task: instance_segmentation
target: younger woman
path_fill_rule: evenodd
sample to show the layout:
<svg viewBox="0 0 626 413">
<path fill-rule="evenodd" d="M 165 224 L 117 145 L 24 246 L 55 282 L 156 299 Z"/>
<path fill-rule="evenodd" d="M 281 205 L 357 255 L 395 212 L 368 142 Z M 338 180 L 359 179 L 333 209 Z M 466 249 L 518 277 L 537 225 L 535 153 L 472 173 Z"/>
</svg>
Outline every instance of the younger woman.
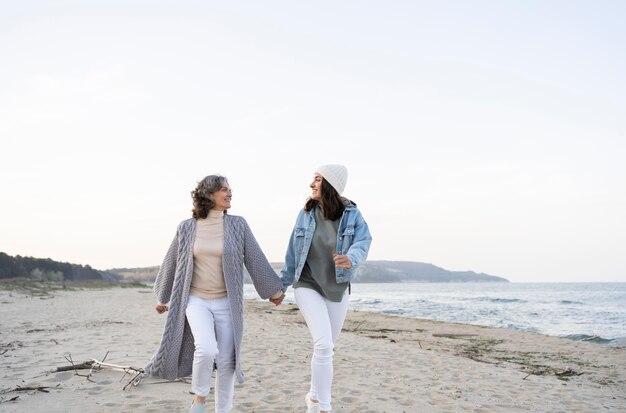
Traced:
<svg viewBox="0 0 626 413">
<path fill-rule="evenodd" d="M 342 165 L 321 165 L 316 171 L 310 186 L 312 192 L 303 209 L 299 212 L 286 253 L 285 263 L 281 273 L 284 290 L 293 284 L 295 300 L 306 322 L 313 340 L 313 353 L 311 361 L 311 377 L 310 390 L 305 397 L 308 413 L 331 412 L 331 390 L 333 378 L 333 349 L 347 314 L 350 282 L 356 275 L 356 268 L 366 260 L 372 239 L 366 222 L 353 202 L 341 196 L 347 182 L 347 169 Z"/>
</svg>

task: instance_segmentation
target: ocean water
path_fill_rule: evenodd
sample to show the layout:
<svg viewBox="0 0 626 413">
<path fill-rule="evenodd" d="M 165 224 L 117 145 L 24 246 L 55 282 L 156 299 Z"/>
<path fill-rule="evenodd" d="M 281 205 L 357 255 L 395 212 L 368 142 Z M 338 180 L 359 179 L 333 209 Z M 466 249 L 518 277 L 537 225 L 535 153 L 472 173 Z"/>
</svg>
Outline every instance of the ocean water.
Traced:
<svg viewBox="0 0 626 413">
<path fill-rule="evenodd" d="M 626 345 L 626 283 L 390 283 L 353 283 L 350 309 L 390 314 L 400 316 L 504 328 L 534 332 L 576 340 L 589 341 L 609 345 Z M 259 298 L 251 284 L 246 284 L 245 298 Z M 293 302 L 293 289 L 289 288 L 285 302 Z"/>
</svg>

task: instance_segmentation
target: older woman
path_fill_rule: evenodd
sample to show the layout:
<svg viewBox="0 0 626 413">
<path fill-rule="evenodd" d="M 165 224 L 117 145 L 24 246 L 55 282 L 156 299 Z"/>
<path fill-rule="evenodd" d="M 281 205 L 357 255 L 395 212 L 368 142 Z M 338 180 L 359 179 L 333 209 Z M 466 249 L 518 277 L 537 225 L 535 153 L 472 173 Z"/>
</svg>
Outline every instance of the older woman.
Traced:
<svg viewBox="0 0 626 413">
<path fill-rule="evenodd" d="M 205 400 L 210 391 L 213 366 L 217 366 L 215 389 L 215 413 L 226 413 L 232 409 L 235 375 L 241 384 L 244 378 L 240 363 L 240 352 L 243 334 L 243 269 L 245 265 L 260 296 L 265 299 L 269 298 L 278 306 L 284 296 L 281 281 L 266 258 L 244 218 L 226 214 L 231 205 L 232 193 L 226 177 L 211 174 L 200 181 L 192 194 L 193 203 L 192 218 L 183 221 L 179 224 L 176 235 L 159 270 L 154 287 L 158 300 L 156 311 L 161 314 L 169 310 L 158 350 L 144 369 L 146 374 L 171 380 L 192 375 L 192 391 L 196 394 L 189 412 L 196 413 L 205 412 Z"/>
</svg>

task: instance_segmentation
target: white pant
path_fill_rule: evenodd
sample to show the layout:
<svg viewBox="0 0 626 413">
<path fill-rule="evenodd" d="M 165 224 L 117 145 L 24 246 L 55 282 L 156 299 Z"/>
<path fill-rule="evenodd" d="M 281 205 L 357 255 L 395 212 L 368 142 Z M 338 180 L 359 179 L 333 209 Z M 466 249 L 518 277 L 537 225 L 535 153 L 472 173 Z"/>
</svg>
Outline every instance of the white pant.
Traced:
<svg viewBox="0 0 626 413">
<path fill-rule="evenodd" d="M 190 295 L 186 310 L 186 316 L 194 337 L 195 348 L 192 375 L 192 391 L 199 396 L 205 397 L 209 394 L 214 361 L 217 365 L 215 389 L 215 413 L 227 413 L 232 407 L 234 389 L 235 353 L 234 339 L 230 307 L 228 297 L 216 299 L 207 299 L 196 296 Z"/>
<path fill-rule="evenodd" d="M 322 296 L 313 289 L 300 287 L 294 290 L 295 299 L 300 311 L 306 322 L 312 337 L 314 347 L 311 362 L 311 398 L 320 402 L 320 410 L 331 411 L 331 392 L 333 377 L 333 353 L 334 345 L 341 331 L 347 312 L 350 297 L 346 291 L 341 302 L 332 302 Z"/>
</svg>

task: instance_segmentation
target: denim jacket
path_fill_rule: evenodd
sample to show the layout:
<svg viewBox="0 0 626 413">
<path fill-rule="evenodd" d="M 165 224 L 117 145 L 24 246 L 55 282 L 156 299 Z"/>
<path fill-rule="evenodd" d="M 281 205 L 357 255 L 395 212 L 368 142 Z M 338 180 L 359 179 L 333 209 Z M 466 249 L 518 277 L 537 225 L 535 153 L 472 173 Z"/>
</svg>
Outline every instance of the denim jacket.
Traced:
<svg viewBox="0 0 626 413">
<path fill-rule="evenodd" d="M 346 207 L 340 219 L 337 235 L 336 250 L 337 254 L 349 256 L 351 264 L 351 269 L 335 268 L 337 284 L 351 281 L 357 276 L 357 267 L 366 260 L 372 239 L 368 226 L 355 204 L 346 199 Z M 298 215 L 287 249 L 284 266 L 281 271 L 281 276 L 284 292 L 292 284 L 299 279 L 309 251 L 316 225 L 315 212 L 302 209 Z"/>
</svg>

